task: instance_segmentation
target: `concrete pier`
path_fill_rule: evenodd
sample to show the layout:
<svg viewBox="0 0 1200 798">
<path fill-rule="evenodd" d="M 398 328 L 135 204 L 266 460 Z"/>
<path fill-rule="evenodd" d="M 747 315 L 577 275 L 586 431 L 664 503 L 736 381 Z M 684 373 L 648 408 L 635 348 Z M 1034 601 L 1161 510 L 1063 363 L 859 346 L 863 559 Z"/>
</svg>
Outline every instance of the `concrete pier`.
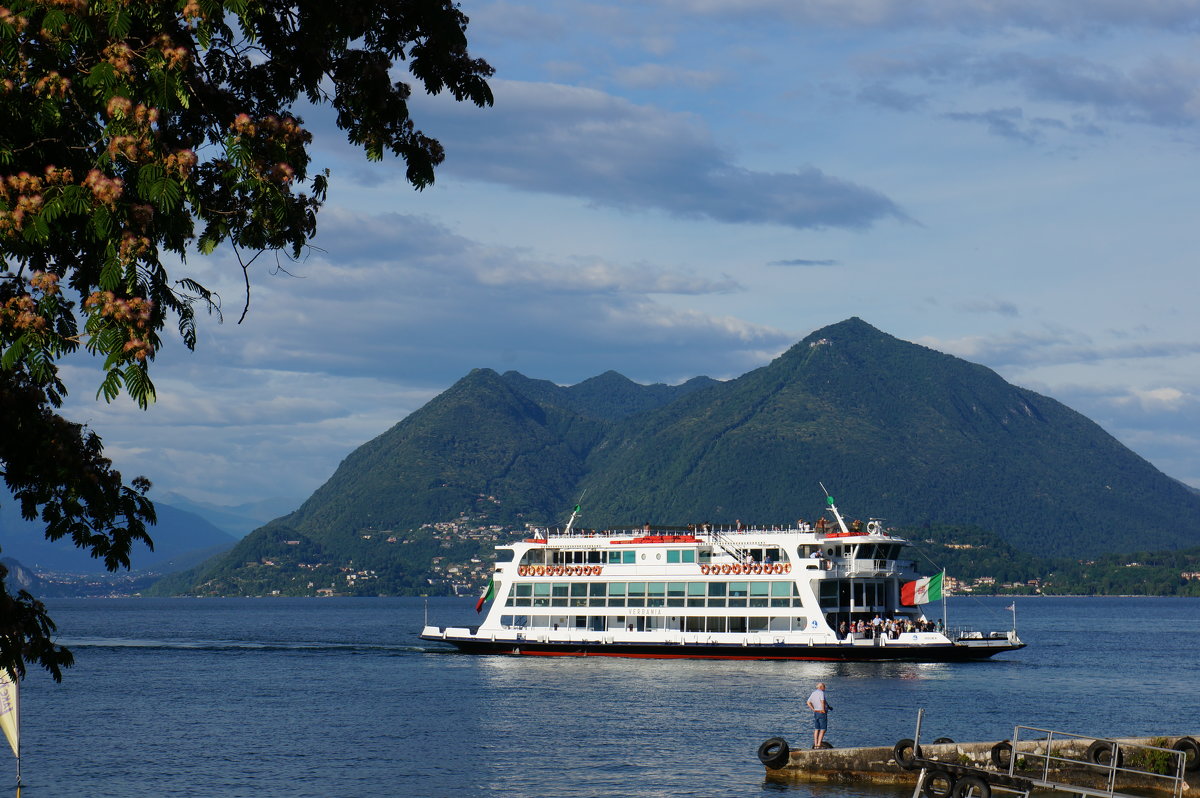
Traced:
<svg viewBox="0 0 1200 798">
<path fill-rule="evenodd" d="M 885 747 L 839 748 L 812 750 L 805 745 L 806 739 L 796 739 L 797 750 L 791 751 L 786 763 L 776 768 L 767 767 L 767 779 L 788 782 L 833 783 L 915 784 L 921 768 L 906 770 L 897 763 L 894 753 L 895 741 Z M 1054 739 L 1052 755 L 1056 758 L 1076 759 L 1080 762 L 1053 762 L 1049 771 L 1045 769 L 1045 741 L 1021 740 L 1012 755 L 1017 761 L 1015 775 L 1064 782 L 1085 787 L 1104 788 L 1111 772 L 1109 768 L 1087 764 L 1089 746 L 1095 740 L 1082 738 L 1077 740 Z M 1000 741 L 934 744 L 922 742 L 921 758 L 959 766 L 983 768 L 997 775 L 1008 772 L 1006 758 L 1002 759 L 1003 770 L 993 763 L 993 750 Z M 1117 790 L 1129 789 L 1171 792 L 1175 784 L 1162 777 L 1135 771 L 1153 768 L 1140 749 L 1130 748 L 1130 755 L 1124 755 L 1121 769 L 1117 773 Z M 1154 737 L 1107 738 L 1121 744 L 1171 748 L 1183 735 Z M 1183 790 L 1200 790 L 1200 769 L 1185 772 L 1186 784 Z"/>
</svg>

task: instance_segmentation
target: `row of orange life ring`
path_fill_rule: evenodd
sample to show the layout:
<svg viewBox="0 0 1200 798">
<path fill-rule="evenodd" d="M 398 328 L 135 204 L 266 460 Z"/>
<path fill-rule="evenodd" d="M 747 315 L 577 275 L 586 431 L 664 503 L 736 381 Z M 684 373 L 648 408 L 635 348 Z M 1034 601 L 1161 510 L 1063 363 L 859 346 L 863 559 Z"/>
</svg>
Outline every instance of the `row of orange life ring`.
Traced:
<svg viewBox="0 0 1200 798">
<path fill-rule="evenodd" d="M 736 574 L 780 574 L 789 573 L 791 569 L 790 563 L 754 563 L 745 565 L 741 564 L 701 565 L 701 574 L 725 575 Z"/>
<path fill-rule="evenodd" d="M 598 565 L 588 566 L 531 566 L 518 566 L 518 576 L 597 576 L 602 573 L 603 567 Z"/>
</svg>

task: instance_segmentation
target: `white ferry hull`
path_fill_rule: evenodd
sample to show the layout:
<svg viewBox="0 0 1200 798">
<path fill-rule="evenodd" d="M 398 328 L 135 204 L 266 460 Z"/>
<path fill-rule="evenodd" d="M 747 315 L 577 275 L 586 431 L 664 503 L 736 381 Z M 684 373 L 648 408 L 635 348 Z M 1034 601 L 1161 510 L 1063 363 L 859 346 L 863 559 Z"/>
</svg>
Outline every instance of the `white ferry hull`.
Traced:
<svg viewBox="0 0 1200 798">
<path fill-rule="evenodd" d="M 988 638 L 956 642 L 947 639 L 943 642 L 889 640 L 815 644 L 778 643 L 774 641 L 748 643 L 689 640 L 668 643 L 660 642 L 586 640 L 556 641 L 478 636 L 465 629 L 425 627 L 421 640 L 449 643 L 462 653 L 528 656 L 595 656 L 658 659 L 787 660 L 820 661 L 879 661 L 946 662 L 978 660 L 1024 647 L 1022 642 L 1013 643 L 1007 638 Z"/>
</svg>

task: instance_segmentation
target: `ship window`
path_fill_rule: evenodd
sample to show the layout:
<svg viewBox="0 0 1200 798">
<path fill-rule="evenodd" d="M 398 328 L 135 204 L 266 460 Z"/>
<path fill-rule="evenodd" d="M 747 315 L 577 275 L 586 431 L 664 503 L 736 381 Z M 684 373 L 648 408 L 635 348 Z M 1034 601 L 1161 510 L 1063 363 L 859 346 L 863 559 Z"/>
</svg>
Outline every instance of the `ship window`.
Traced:
<svg viewBox="0 0 1200 798">
<path fill-rule="evenodd" d="M 727 619 L 728 623 L 728 631 L 732 633 L 745 633 L 747 629 L 746 617 L 731 617 Z"/>
<path fill-rule="evenodd" d="M 706 631 L 712 633 L 722 633 L 726 631 L 726 627 L 725 618 L 722 616 L 713 616 L 707 618 L 706 627 Z"/>
<path fill-rule="evenodd" d="M 662 597 L 666 595 L 666 583 L 647 583 L 647 595 L 653 597 Z"/>
<path fill-rule="evenodd" d="M 791 621 L 790 617 L 771 617 L 769 621 L 769 626 L 772 631 L 790 631 L 791 627 Z"/>
<path fill-rule="evenodd" d="M 625 550 L 621 552 L 622 556 L 621 564 L 634 564 L 636 561 L 636 552 L 633 550 Z"/>
<path fill-rule="evenodd" d="M 681 563 L 681 551 L 676 549 L 672 549 L 667 551 L 667 563 Z"/>
<path fill-rule="evenodd" d="M 859 559 L 875 559 L 877 548 L 875 544 L 862 544 L 857 547 L 856 557 Z"/>
<path fill-rule="evenodd" d="M 690 616 L 685 618 L 685 631 L 698 633 L 704 631 L 704 618 L 702 617 Z"/>
<path fill-rule="evenodd" d="M 777 548 L 770 548 L 765 550 L 765 556 L 769 562 L 780 562 L 784 560 L 783 552 Z"/>
<path fill-rule="evenodd" d="M 538 582 L 533 585 L 535 596 L 550 596 L 550 583 L 544 582 Z"/>
<path fill-rule="evenodd" d="M 594 564 L 603 562 L 603 552 L 596 550 L 591 550 L 586 553 L 586 562 Z"/>
<path fill-rule="evenodd" d="M 695 563 L 695 550 L 689 549 L 681 552 L 682 556 L 682 562 L 687 563 Z"/>
<path fill-rule="evenodd" d="M 839 606 L 838 587 L 838 582 L 833 580 L 827 580 L 819 582 L 820 586 L 819 600 L 820 606 L 826 608 Z"/>
<path fill-rule="evenodd" d="M 768 624 L 768 619 L 764 617 L 751 617 L 748 619 L 750 632 L 762 632 L 767 630 Z"/>
<path fill-rule="evenodd" d="M 621 551 L 616 550 L 612 550 L 607 553 L 608 557 L 608 562 L 612 564 L 621 563 Z"/>
<path fill-rule="evenodd" d="M 684 598 L 686 587 L 686 583 L 678 582 L 680 583 L 668 583 L 667 587 L 668 605 L 678 607 L 685 606 Z"/>
<path fill-rule="evenodd" d="M 532 595 L 532 591 L 533 585 L 528 583 L 518 584 L 514 586 L 515 596 L 528 597 Z"/>
<path fill-rule="evenodd" d="M 750 592 L 750 596 L 768 596 L 770 582 L 756 581 L 749 584 Z"/>
<path fill-rule="evenodd" d="M 728 585 L 730 597 L 745 597 L 748 593 L 748 582 L 730 582 Z"/>
<path fill-rule="evenodd" d="M 770 585 L 770 593 L 772 597 L 790 597 L 792 593 L 791 588 L 794 583 L 786 582 L 771 582 Z"/>
<path fill-rule="evenodd" d="M 645 601 L 645 582 L 632 582 L 628 584 L 628 606 L 633 607 L 639 607 L 646 606 Z"/>
<path fill-rule="evenodd" d="M 589 587 L 589 592 L 592 597 L 604 597 L 606 594 L 606 583 L 597 582 L 595 583 L 591 583 Z"/>
<path fill-rule="evenodd" d="M 706 549 L 699 552 L 699 563 L 707 563 L 711 562 L 711 557 L 712 555 L 711 550 Z"/>
</svg>

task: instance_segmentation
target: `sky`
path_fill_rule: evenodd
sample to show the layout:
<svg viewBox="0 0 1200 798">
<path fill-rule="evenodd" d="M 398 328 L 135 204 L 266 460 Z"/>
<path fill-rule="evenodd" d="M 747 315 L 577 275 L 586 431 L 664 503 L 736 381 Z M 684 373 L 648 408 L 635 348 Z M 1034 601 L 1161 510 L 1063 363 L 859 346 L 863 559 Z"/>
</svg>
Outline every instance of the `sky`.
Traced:
<svg viewBox="0 0 1200 798">
<path fill-rule="evenodd" d="M 151 369 L 159 397 L 148 411 L 95 398 L 101 364 L 76 358 L 65 369 L 73 391 L 66 414 L 93 427 L 125 476 L 148 475 L 157 495 L 232 506 L 269 497 L 305 498 L 328 479 L 342 459 L 479 366 L 569 385 L 611 369 L 641 383 L 677 383 L 699 374 L 725 380 L 765 364 L 815 329 L 855 316 L 897 337 L 968 359 L 1081 412 L 1171 477 L 1200 488 L 1200 284 L 1195 265 L 1200 224 L 1200 3 L 1193 0 L 1009 0 L 658 0 L 530 3 L 463 0 L 471 52 L 495 67 L 493 108 L 416 94 L 414 121 L 448 151 L 433 188 L 413 191 L 399 161 L 370 162 L 345 142 L 326 109 L 298 109 L 314 137 L 315 166 L 331 171 L 331 187 L 311 250 L 297 262 L 265 253 L 252 264 L 248 312 L 241 270 L 229 252 L 190 257 L 179 269 L 222 294 L 224 319 L 202 315 L 196 352 L 171 339 Z"/>
</svg>

